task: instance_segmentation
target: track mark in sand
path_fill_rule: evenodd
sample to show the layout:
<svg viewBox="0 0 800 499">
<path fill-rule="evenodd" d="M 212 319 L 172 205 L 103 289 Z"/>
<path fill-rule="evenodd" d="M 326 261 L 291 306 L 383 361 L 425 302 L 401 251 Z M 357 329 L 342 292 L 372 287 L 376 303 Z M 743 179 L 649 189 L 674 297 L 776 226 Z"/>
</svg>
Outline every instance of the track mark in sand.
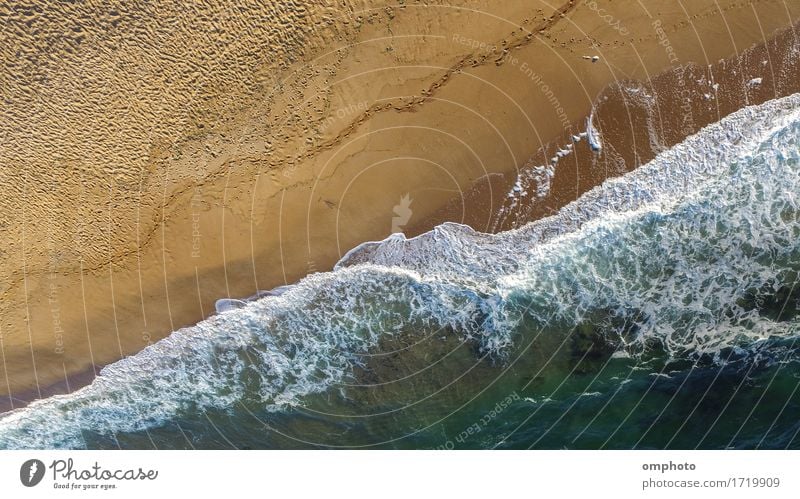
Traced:
<svg viewBox="0 0 800 499">
<path fill-rule="evenodd" d="M 391 102 L 379 104 L 374 104 L 355 118 L 335 137 L 319 145 L 297 157 L 297 160 L 308 159 L 339 144 L 358 129 L 365 122 L 376 114 L 389 111 L 402 112 L 412 112 L 425 103 L 446 85 L 451 77 L 465 69 L 481 67 L 491 61 L 497 65 L 502 65 L 506 53 L 529 44 L 535 39 L 534 33 L 543 34 L 563 18 L 580 3 L 576 0 L 571 0 L 559 8 L 544 21 L 529 30 L 527 34 L 510 43 L 504 40 L 498 45 L 504 47 L 503 52 L 498 59 L 494 54 L 488 53 L 475 57 L 471 54 L 461 59 L 426 89 L 418 96 L 404 99 L 399 102 Z M 527 30 L 522 28 L 523 33 Z"/>
<path fill-rule="evenodd" d="M 339 144 L 375 115 L 382 112 L 412 112 L 428 101 L 447 84 L 452 76 L 466 69 L 480 67 L 492 62 L 498 66 L 502 65 L 505 53 L 531 43 L 539 35 L 543 35 L 580 4 L 579 0 L 570 0 L 556 10 L 542 22 L 528 29 L 520 28 L 523 34 L 510 42 L 504 39 L 497 45 L 505 48 L 499 59 L 496 54 L 490 53 L 477 56 L 470 54 L 464 57 L 451 67 L 418 96 L 403 99 L 397 102 L 374 104 L 355 118 L 335 137 L 293 158 L 297 162 L 307 160 Z M 91 274 L 103 271 L 111 264 L 126 269 L 124 261 L 135 256 L 151 244 L 160 228 L 167 220 L 163 213 L 197 188 L 203 188 L 225 176 L 231 168 L 231 162 L 245 163 L 260 163 L 266 167 L 253 166 L 271 175 L 279 171 L 279 165 L 271 161 L 253 157 L 239 157 L 223 163 L 219 168 L 207 173 L 201 181 L 172 191 L 154 213 L 148 230 L 144 231 L 138 248 L 128 248 L 119 249 L 109 258 L 98 261 L 89 266 L 59 269 L 62 276 L 76 275 L 80 273 Z M 23 278 L 18 271 L 10 274 L 6 289 L 0 295 L 1 299 L 21 284 Z M 46 270 L 28 269 L 28 276 L 43 274 Z"/>
</svg>

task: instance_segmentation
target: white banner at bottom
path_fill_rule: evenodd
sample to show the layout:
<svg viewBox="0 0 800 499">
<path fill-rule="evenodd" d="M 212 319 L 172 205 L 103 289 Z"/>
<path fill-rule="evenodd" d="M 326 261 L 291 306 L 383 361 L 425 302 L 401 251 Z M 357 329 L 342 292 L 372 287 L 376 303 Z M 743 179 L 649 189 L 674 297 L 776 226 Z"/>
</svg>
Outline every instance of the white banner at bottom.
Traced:
<svg viewBox="0 0 800 499">
<path fill-rule="evenodd" d="M 634 497 L 672 497 L 677 493 L 685 497 L 800 497 L 800 453 L 791 451 L 379 451 L 4 451 L 0 453 L 0 488 L 5 498 L 72 497 L 142 498 L 151 493 L 156 497 L 185 497 L 187 493 L 253 496 L 349 498 L 365 496 L 386 498 L 471 497 L 549 497 L 557 493 L 573 497 L 581 493 L 619 498 Z"/>
</svg>

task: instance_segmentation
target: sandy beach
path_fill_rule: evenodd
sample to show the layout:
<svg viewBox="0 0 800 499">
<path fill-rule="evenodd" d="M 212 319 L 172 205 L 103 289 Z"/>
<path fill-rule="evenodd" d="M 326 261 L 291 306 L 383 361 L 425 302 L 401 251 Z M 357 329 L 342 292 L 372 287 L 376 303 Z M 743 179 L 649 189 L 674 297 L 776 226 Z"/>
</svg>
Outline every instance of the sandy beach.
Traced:
<svg viewBox="0 0 800 499">
<path fill-rule="evenodd" d="M 412 237 L 444 221 L 463 222 L 480 231 L 500 231 L 547 215 L 604 180 L 641 166 L 662 150 L 739 108 L 798 91 L 797 60 L 784 57 L 798 46 L 794 26 L 800 5 L 777 1 L 617 2 L 599 0 L 587 2 L 306 2 L 291 9 L 270 5 L 236 10 L 224 2 L 203 2 L 179 8 L 161 2 L 138 8 L 50 3 L 28 8 L 1 3 L 3 76 L 0 115 L 0 348 L 2 409 L 89 382 L 94 367 L 109 364 L 213 313 L 216 299 L 245 297 L 328 269 L 354 245 L 401 231 Z M 553 181 L 542 197 L 508 197 L 520 169 L 545 164 L 586 128 L 588 116 L 605 141 L 600 154 L 583 138 L 553 164 Z"/>
</svg>

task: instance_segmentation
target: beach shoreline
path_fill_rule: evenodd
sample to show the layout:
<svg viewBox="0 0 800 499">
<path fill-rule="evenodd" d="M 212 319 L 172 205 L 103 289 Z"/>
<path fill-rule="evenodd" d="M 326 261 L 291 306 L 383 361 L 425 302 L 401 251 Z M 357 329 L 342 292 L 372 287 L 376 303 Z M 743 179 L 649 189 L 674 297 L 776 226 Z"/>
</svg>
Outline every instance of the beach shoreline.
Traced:
<svg viewBox="0 0 800 499">
<path fill-rule="evenodd" d="M 80 207 L 54 206 L 26 179 L 23 194 L 33 201 L 16 219 L 21 245 L 7 248 L 2 310 L 0 392 L 16 407 L 42 395 L 63 393 L 89 383 L 98 367 L 134 353 L 174 331 L 210 316 L 216 299 L 248 296 L 330 268 L 346 251 L 365 240 L 380 239 L 397 227 L 411 237 L 445 221 L 461 222 L 483 231 L 504 230 L 551 213 L 601 181 L 637 167 L 658 152 L 650 135 L 638 126 L 649 119 L 613 81 L 652 81 L 661 106 L 679 106 L 687 92 L 698 97 L 687 104 L 692 123 L 661 124 L 665 147 L 742 106 L 742 97 L 750 104 L 798 91 L 785 76 L 766 71 L 778 61 L 763 66 L 757 85 L 732 73 L 714 80 L 725 93 L 706 100 L 694 72 L 680 71 L 682 87 L 664 69 L 694 61 L 698 77 L 716 63 L 716 76 L 736 65 L 717 60 L 742 52 L 762 36 L 751 29 L 730 34 L 730 39 L 711 39 L 724 20 L 731 25 L 748 25 L 756 12 L 767 34 L 788 25 L 791 13 L 780 2 L 760 2 L 714 16 L 712 4 L 695 6 L 687 24 L 683 12 L 662 12 L 657 25 L 651 19 L 636 21 L 619 7 L 608 7 L 620 24 L 609 25 L 592 10 L 570 2 L 556 13 L 511 7 L 496 24 L 458 28 L 487 16 L 486 12 L 433 13 L 411 6 L 403 11 L 369 10 L 374 22 L 362 18 L 360 30 L 333 29 L 339 36 L 317 42 L 346 44 L 350 51 L 322 64 L 340 77 L 326 86 L 324 112 L 313 110 L 316 126 L 310 135 L 293 115 L 316 101 L 310 83 L 320 77 L 311 70 L 302 83 L 286 83 L 278 99 L 212 122 L 176 140 L 149 144 L 147 172 L 96 184 L 85 181 L 80 166 L 70 166 L 83 181 L 73 185 L 47 183 Z M 500 220 L 491 217 L 509 202 L 508 192 L 525 164 L 544 164 L 573 134 L 581 133 L 591 112 L 604 141 L 603 155 L 596 155 L 586 141 L 577 142 L 571 155 L 557 158 L 549 196 L 519 201 Z M 381 38 L 387 18 L 398 41 L 407 35 L 446 36 L 441 46 L 416 55 L 418 61 L 395 61 L 391 53 L 364 42 Z M 741 67 L 751 67 L 780 54 L 779 47 L 765 54 L 741 55 Z M 618 26 L 645 39 L 629 54 Z M 359 74 L 383 72 L 387 59 L 395 65 L 393 74 L 359 83 Z M 680 35 L 693 29 L 710 37 L 707 43 L 688 40 Z M 435 32 L 420 28 L 428 15 L 440 22 Z M 783 47 L 795 38 L 793 30 L 781 34 Z M 601 54 L 597 63 L 582 59 L 585 52 Z M 519 109 L 547 109 L 534 118 Z M 309 68 L 298 62 L 290 71 L 298 75 Z M 542 89 L 546 84 L 563 87 L 556 94 Z M 264 116 L 271 117 L 270 127 L 257 129 Z M 531 121 L 531 128 L 520 130 L 519 120 Z M 63 220 L 66 234 L 52 226 Z M 310 147 L 296 147 L 310 136 Z M 295 147 L 302 153 L 284 155 Z"/>
</svg>

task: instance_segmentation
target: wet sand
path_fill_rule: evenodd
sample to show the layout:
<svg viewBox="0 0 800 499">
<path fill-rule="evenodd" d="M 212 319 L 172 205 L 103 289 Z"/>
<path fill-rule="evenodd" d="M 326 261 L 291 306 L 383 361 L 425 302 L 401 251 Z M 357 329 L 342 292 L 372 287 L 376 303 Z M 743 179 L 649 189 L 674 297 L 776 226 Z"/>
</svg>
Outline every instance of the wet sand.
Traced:
<svg viewBox="0 0 800 499">
<path fill-rule="evenodd" d="M 9 394 L 8 407 L 87 383 L 96 367 L 110 363 L 212 313 L 216 298 L 247 296 L 328 268 L 351 246 L 401 230 L 411 236 L 445 220 L 466 222 L 481 230 L 503 230 L 551 212 L 603 180 L 637 167 L 658 151 L 741 106 L 796 91 L 794 59 L 784 56 L 794 32 L 786 32 L 767 53 L 747 52 L 741 62 L 719 63 L 795 22 L 800 8 L 776 1 L 700 2 L 681 7 L 671 2 L 618 2 L 564 2 L 557 11 L 545 3 L 466 2 L 460 7 L 408 3 L 393 9 L 374 1 L 339 11 L 315 6 L 295 10 L 267 7 L 246 13 L 208 2 L 176 13 L 159 4 L 150 11 L 79 11 L 80 7 L 50 6 L 36 11 L 2 6 L 13 44 L 3 44 L 5 104 L 2 109 L 1 196 L 0 333 L 0 393 Z M 511 207 L 507 191 L 525 164 L 542 164 L 575 133 L 582 131 L 595 101 L 595 124 L 605 141 L 601 154 L 591 152 L 584 140 L 556 164 L 551 194 L 541 199 L 521 199 Z M 713 99 L 702 98 L 713 84 L 691 83 L 712 74 L 718 86 Z M 693 62 L 691 69 L 656 74 Z"/>
<path fill-rule="evenodd" d="M 680 142 L 690 135 L 743 107 L 800 92 L 800 80 L 796 76 L 800 70 L 800 25 L 776 33 L 767 43 L 757 44 L 732 57 L 704 66 L 696 64 L 682 65 L 652 76 L 649 80 L 622 80 L 609 85 L 598 96 L 593 110 L 594 124 L 602 139 L 602 151 L 593 151 L 585 137 L 575 142 L 573 136 L 586 130 L 585 121 L 542 148 L 522 168 L 523 172 L 537 166 L 552 165 L 554 174 L 549 186 L 549 196 L 537 197 L 535 193 L 536 182 L 531 182 L 527 196 L 514 192 L 513 187 L 520 175 L 512 173 L 495 175 L 473 186 L 464 199 L 455 199 L 428 219 L 413 227 L 408 233 L 415 235 L 429 230 L 441 220 L 460 219 L 474 228 L 492 232 L 512 229 L 551 214 L 610 177 L 620 176 L 650 161 L 659 153 Z M 563 150 L 572 144 L 572 153 L 551 162 L 558 150 Z M 497 196 L 498 191 L 509 195 Z"/>
</svg>

